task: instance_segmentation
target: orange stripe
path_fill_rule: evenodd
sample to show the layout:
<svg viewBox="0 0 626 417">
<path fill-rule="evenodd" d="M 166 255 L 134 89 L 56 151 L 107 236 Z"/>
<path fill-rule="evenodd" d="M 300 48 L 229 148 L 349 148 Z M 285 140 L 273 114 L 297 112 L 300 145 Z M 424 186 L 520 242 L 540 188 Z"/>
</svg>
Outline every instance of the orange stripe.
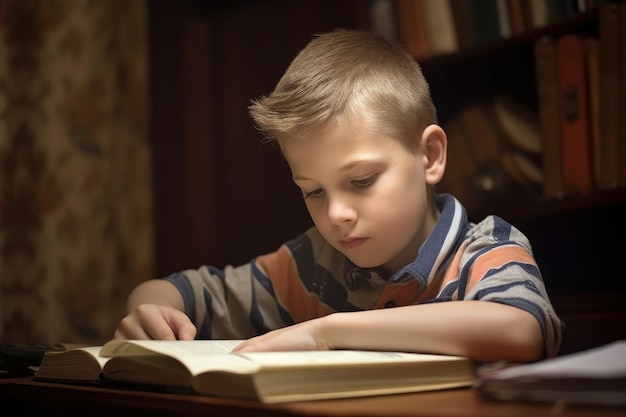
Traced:
<svg viewBox="0 0 626 417">
<path fill-rule="evenodd" d="M 445 269 L 443 276 L 440 281 L 438 276 L 428 287 L 424 294 L 420 297 L 419 301 L 436 298 L 440 293 L 443 287 L 453 280 L 458 280 L 460 273 L 460 263 L 467 247 L 470 243 L 470 240 L 465 240 L 457 251 L 448 268 Z M 458 288 L 451 297 L 455 301 L 458 297 Z"/>
<path fill-rule="evenodd" d="M 333 312 L 327 306 L 320 302 L 319 298 L 314 294 L 308 291 L 301 281 L 296 268 L 295 263 L 289 251 L 283 246 L 277 251 L 273 253 L 261 256 L 256 259 L 257 264 L 263 269 L 271 281 L 277 298 L 277 302 L 283 306 L 292 316 L 296 322 L 302 322 L 311 319 L 327 315 Z"/>
<path fill-rule="evenodd" d="M 490 270 L 499 268 L 508 263 L 513 262 L 523 263 L 536 265 L 536 262 L 528 252 L 519 246 L 515 245 L 497 247 L 480 256 L 474 263 L 469 273 L 469 277 L 467 286 L 466 293 L 470 291 L 476 283 L 480 281 Z"/>
</svg>

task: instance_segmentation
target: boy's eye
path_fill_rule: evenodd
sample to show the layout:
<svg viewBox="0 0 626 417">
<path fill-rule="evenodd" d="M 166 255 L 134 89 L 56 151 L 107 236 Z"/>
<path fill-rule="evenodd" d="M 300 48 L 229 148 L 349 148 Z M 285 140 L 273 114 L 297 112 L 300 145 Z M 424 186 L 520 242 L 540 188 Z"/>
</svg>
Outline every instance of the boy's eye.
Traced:
<svg viewBox="0 0 626 417">
<path fill-rule="evenodd" d="M 318 188 L 308 192 L 304 192 L 303 195 L 304 199 L 320 197 L 323 193 L 324 192 L 323 188 Z"/>
<path fill-rule="evenodd" d="M 365 188 L 371 186 L 376 180 L 377 179 L 377 175 L 374 175 L 361 179 L 351 181 L 353 185 L 359 188 Z"/>
</svg>

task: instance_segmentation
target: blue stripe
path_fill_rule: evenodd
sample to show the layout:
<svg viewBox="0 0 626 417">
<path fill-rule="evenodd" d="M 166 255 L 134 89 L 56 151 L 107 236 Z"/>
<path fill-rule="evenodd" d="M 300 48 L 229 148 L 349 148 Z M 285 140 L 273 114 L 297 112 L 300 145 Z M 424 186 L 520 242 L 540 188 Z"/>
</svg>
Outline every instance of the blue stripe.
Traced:
<svg viewBox="0 0 626 417">
<path fill-rule="evenodd" d="M 285 245 L 289 250 L 294 261 L 299 276 L 302 283 L 308 291 L 312 291 L 314 273 L 316 265 L 311 241 L 306 233 L 301 235 L 297 238 L 285 243 Z"/>
<path fill-rule="evenodd" d="M 451 229 L 451 226 L 454 216 L 456 208 L 453 197 L 448 194 L 435 195 L 436 202 L 440 212 L 440 216 L 431 233 L 422 245 L 416 257 L 419 262 L 413 262 L 392 276 L 389 282 L 397 282 L 402 278 L 406 271 L 418 281 L 422 287 L 426 287 L 428 277 L 433 269 L 438 257 L 443 249 L 446 238 L 449 233 L 459 232 Z"/>
<path fill-rule="evenodd" d="M 198 333 L 195 339 L 212 339 L 212 297 L 209 291 L 205 287 L 203 291 L 203 296 L 205 301 L 206 309 L 206 314 L 202 326 L 198 329 Z"/>
<path fill-rule="evenodd" d="M 254 280 L 260 283 L 263 288 L 269 293 L 275 302 L 282 321 L 287 325 L 295 324 L 295 321 L 289 312 L 283 308 L 281 304 L 278 301 L 271 282 L 258 267 L 256 262 L 254 260 L 251 264 L 251 269 Z M 263 333 L 267 331 L 263 323 L 263 319 L 259 308 L 253 280 L 251 281 L 252 289 L 252 304 L 250 320 L 257 331 L 263 330 Z"/>
<path fill-rule="evenodd" d="M 439 298 L 447 300 L 451 300 L 454 294 L 458 287 L 458 280 L 457 280 L 447 283 L 444 288 L 440 291 L 439 295 L 437 295 L 437 298 Z"/>
<path fill-rule="evenodd" d="M 256 294 L 256 290 L 254 285 L 254 281 L 251 280 L 251 309 L 250 313 L 249 320 L 257 335 L 263 334 L 267 332 L 268 330 L 264 325 L 263 317 L 258 305 Z"/>
<path fill-rule="evenodd" d="M 218 277 L 220 280 L 222 284 L 222 288 L 224 295 L 224 300 L 227 304 L 228 298 L 228 288 L 226 285 L 226 275 L 224 271 L 213 266 L 208 266 L 207 268 L 210 274 Z"/>
<path fill-rule="evenodd" d="M 198 330 L 198 334 L 197 338 L 202 339 L 212 339 L 212 330 L 213 312 L 212 307 L 213 297 L 206 287 L 203 290 L 204 301 L 206 308 L 205 317 L 201 326 Z M 208 266 L 207 269 L 211 276 L 211 277 L 216 276 L 220 279 L 224 296 L 224 300 L 227 304 L 228 296 L 228 289 L 225 282 L 226 278 L 224 271 L 212 266 Z"/>
<path fill-rule="evenodd" d="M 193 290 L 190 283 L 186 277 L 182 272 L 178 272 L 163 278 L 173 284 L 177 288 L 180 293 L 183 300 L 185 314 L 191 319 L 193 320 L 195 308 L 195 300 L 193 294 Z"/>
<path fill-rule="evenodd" d="M 511 225 L 498 216 L 492 216 L 493 220 L 493 228 L 492 235 L 496 241 L 501 242 L 510 240 L 511 232 Z"/>
<path fill-rule="evenodd" d="M 527 290 L 529 290 L 541 297 L 542 296 L 540 292 L 534 284 L 529 280 L 522 282 L 518 281 L 485 288 L 477 292 L 477 299 L 482 299 L 493 293 L 499 293 L 504 292 L 512 288 L 522 286 Z"/>
<path fill-rule="evenodd" d="M 458 285 L 458 299 L 460 300 L 464 299 L 466 291 L 467 283 L 468 281 L 469 271 L 471 267 L 477 258 L 481 254 L 490 249 L 485 249 L 487 250 L 483 250 L 476 254 L 464 265 L 459 274 Z"/>
<path fill-rule="evenodd" d="M 511 261 L 505 264 L 501 267 L 492 269 L 487 272 L 483 278 L 489 277 L 500 273 L 500 272 L 516 266 L 521 268 L 524 272 L 540 280 L 542 280 L 540 272 L 538 268 L 535 264 L 524 263 L 524 262 Z"/>
</svg>

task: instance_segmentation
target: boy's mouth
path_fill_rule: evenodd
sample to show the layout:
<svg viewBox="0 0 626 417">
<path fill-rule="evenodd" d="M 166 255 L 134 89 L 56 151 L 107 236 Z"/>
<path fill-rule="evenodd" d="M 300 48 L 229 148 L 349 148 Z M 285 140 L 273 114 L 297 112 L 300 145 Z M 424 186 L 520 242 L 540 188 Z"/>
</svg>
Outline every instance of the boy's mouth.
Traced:
<svg viewBox="0 0 626 417">
<path fill-rule="evenodd" d="M 365 242 L 368 238 L 345 238 L 341 240 L 340 239 L 339 244 L 346 249 L 353 249 L 359 246 Z"/>
</svg>

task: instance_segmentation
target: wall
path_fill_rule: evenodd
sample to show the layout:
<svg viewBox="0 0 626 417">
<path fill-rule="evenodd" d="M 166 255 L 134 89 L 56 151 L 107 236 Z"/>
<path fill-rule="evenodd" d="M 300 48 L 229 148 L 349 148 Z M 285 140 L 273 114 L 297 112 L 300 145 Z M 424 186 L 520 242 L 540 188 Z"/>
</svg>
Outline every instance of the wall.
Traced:
<svg viewBox="0 0 626 417">
<path fill-rule="evenodd" d="M 144 0 L 106 0 L 5 0 L 0 2 L 0 341 L 53 344 L 58 342 L 99 343 L 109 339 L 123 314 L 126 294 L 139 282 L 153 275 L 153 247 L 151 153 L 148 141 L 149 95 L 148 84 L 147 14 Z"/>
<path fill-rule="evenodd" d="M 299 193 L 293 184 L 286 163 L 276 149 L 260 143 L 261 137 L 252 124 L 247 108 L 251 99 L 270 93 L 293 57 L 310 40 L 311 35 L 338 27 L 365 27 L 365 1 L 327 1 L 307 0 L 294 2 L 285 0 L 217 2 L 154 0 L 150 2 L 153 111 L 152 128 L 154 144 L 156 194 L 157 274 L 164 275 L 183 269 L 209 264 L 220 267 L 248 262 L 254 256 L 274 250 L 283 242 L 303 232 L 311 223 Z"/>
</svg>

